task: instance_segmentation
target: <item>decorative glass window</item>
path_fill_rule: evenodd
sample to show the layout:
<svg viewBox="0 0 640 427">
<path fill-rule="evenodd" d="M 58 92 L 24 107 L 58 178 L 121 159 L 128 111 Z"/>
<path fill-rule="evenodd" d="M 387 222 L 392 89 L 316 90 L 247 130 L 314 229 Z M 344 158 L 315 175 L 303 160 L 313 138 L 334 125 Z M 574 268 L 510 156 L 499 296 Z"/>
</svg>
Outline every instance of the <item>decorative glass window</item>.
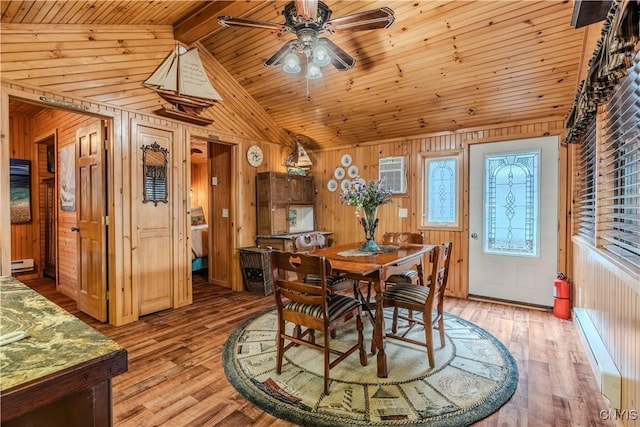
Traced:
<svg viewBox="0 0 640 427">
<path fill-rule="evenodd" d="M 485 156 L 484 224 L 486 240 L 484 244 L 484 249 L 486 253 L 513 255 L 537 256 L 539 247 L 538 241 L 539 181 L 539 162 L 540 153 L 536 152 L 503 153 Z"/>
<path fill-rule="evenodd" d="M 423 161 L 423 209 L 422 213 L 423 223 L 422 225 L 426 227 L 459 227 L 460 193 L 459 185 L 460 181 L 459 176 L 459 154 L 436 157 L 425 157 Z"/>
</svg>

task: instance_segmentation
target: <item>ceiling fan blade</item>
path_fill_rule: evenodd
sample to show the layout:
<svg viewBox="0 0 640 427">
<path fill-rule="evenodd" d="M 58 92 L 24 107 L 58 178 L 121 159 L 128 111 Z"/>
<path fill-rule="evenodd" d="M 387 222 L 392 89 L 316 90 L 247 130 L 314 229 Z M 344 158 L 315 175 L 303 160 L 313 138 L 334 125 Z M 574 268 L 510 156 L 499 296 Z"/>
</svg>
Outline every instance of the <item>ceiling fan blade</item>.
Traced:
<svg viewBox="0 0 640 427">
<path fill-rule="evenodd" d="M 348 70 L 354 66 L 356 62 L 356 60 L 330 40 L 326 38 L 319 38 L 316 44 L 322 45 L 326 48 L 329 53 L 331 59 L 331 63 L 337 70 L 342 71 Z"/>
<path fill-rule="evenodd" d="M 395 19 L 393 10 L 387 7 L 381 8 L 354 14 L 341 17 L 327 21 L 323 28 L 330 33 L 340 33 L 385 28 L 387 28 L 392 25 Z"/>
<path fill-rule="evenodd" d="M 298 16 L 303 17 L 305 21 L 315 21 L 317 17 L 318 9 L 318 0 L 295 0 L 296 12 Z"/>
<path fill-rule="evenodd" d="M 263 65 L 266 67 L 275 66 L 282 64 L 283 60 L 287 53 L 288 53 L 294 49 L 297 42 L 297 40 L 290 40 L 283 45 L 277 52 L 265 61 Z"/>
<path fill-rule="evenodd" d="M 273 23 L 272 22 L 256 20 L 244 18 L 239 18 L 227 16 L 222 16 L 217 19 L 219 24 L 227 27 L 231 26 L 235 26 L 267 29 L 279 31 L 283 31 L 283 24 Z"/>
</svg>

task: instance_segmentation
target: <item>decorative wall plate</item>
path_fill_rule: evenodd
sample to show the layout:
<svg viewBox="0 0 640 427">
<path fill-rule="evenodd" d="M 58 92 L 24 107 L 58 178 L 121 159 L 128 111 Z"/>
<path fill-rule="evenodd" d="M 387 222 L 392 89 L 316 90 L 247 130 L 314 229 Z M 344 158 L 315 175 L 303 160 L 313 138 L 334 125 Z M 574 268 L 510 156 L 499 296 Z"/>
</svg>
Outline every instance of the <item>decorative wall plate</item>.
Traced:
<svg viewBox="0 0 640 427">
<path fill-rule="evenodd" d="M 354 165 L 350 165 L 352 166 L 349 166 L 347 173 L 350 178 L 355 178 L 357 177 L 359 173 L 359 169 L 358 166 Z"/>
<path fill-rule="evenodd" d="M 334 192 L 337 190 L 338 186 L 338 184 L 336 180 L 334 179 L 330 179 L 327 183 L 327 188 L 330 192 Z"/>
<path fill-rule="evenodd" d="M 358 182 L 362 184 L 362 185 L 366 185 L 366 183 L 367 183 L 365 179 L 361 177 L 358 177 L 358 178 L 354 180 L 354 182 Z"/>
<path fill-rule="evenodd" d="M 351 183 L 352 182 L 348 179 L 344 179 L 341 183 L 341 189 L 343 192 L 347 192 L 349 190 Z"/>
<path fill-rule="evenodd" d="M 340 167 L 337 167 L 334 171 L 334 177 L 339 180 L 343 179 L 345 176 L 345 172 L 344 168 Z"/>
<path fill-rule="evenodd" d="M 351 155 L 347 154 L 344 154 L 341 158 L 341 164 L 343 167 L 347 167 L 351 165 L 352 161 L 352 159 Z"/>
</svg>

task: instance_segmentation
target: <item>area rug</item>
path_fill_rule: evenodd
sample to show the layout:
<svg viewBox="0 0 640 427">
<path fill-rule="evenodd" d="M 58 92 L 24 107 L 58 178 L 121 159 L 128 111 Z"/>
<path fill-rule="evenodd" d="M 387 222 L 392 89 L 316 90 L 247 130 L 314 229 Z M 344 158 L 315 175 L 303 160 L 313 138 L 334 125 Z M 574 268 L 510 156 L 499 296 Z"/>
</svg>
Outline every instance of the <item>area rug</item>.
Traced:
<svg viewBox="0 0 640 427">
<path fill-rule="evenodd" d="M 368 366 L 361 367 L 357 351 L 331 370 L 330 395 L 323 395 L 323 364 L 321 352 L 302 346 L 294 347 L 286 352 L 281 375 L 275 372 L 277 315 L 275 310 L 269 310 L 247 320 L 232 333 L 225 345 L 223 356 L 223 363 L 226 375 L 233 386 L 246 398 L 260 408 L 276 417 L 305 426 L 441 426 L 456 427 L 469 425 L 493 413 L 509 400 L 514 393 L 518 382 L 518 370 L 514 358 L 499 341 L 485 330 L 464 319 L 445 313 L 446 346 L 440 348 L 438 331 L 434 329 L 435 355 L 435 368 L 429 369 L 425 348 L 387 338 L 385 349 L 388 360 L 388 378 L 378 378 L 376 374 L 376 355 L 368 354 Z M 352 343 L 356 333 L 346 328 L 337 331 L 333 346 Z M 372 323 L 364 317 L 366 348 L 370 347 Z M 411 334 L 423 338 L 424 329 L 414 328 Z M 385 324 L 390 325 L 389 312 L 385 312 Z M 320 343 L 323 337 L 317 332 L 316 338 Z"/>
</svg>

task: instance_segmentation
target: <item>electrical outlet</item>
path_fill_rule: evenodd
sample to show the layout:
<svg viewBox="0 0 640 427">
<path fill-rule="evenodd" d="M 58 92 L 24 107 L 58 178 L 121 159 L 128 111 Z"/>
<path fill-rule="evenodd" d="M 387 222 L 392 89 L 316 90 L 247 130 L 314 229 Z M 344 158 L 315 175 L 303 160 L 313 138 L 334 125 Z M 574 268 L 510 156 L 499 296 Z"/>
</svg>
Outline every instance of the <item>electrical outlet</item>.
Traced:
<svg viewBox="0 0 640 427">
<path fill-rule="evenodd" d="M 399 208 L 398 212 L 399 218 L 407 218 L 408 216 L 408 209 L 404 208 Z"/>
<path fill-rule="evenodd" d="M 217 186 L 218 184 L 218 178 L 216 177 L 212 177 L 211 180 L 211 185 L 213 186 Z"/>
</svg>

